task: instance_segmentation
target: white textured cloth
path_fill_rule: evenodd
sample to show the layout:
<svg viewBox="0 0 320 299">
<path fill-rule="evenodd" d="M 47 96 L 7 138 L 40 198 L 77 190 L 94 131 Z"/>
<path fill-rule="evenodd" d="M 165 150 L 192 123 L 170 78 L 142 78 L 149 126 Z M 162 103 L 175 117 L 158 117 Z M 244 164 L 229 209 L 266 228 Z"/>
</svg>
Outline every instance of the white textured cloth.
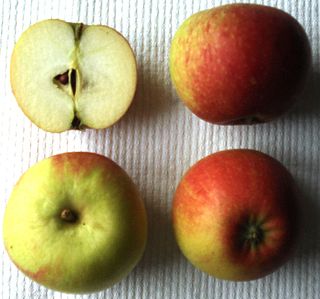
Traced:
<svg viewBox="0 0 320 299">
<path fill-rule="evenodd" d="M 6 202 L 14 185 L 23 172 L 36 162 L 53 154 L 69 151 L 88 151 L 100 153 L 113 159 L 125 169 L 134 180 L 141 192 L 147 208 L 149 223 L 149 233 L 148 242 L 143 259 L 128 277 L 110 289 L 100 293 L 81 296 L 67 295 L 51 291 L 34 283 L 19 272 L 9 259 L 4 249 L 1 234 L 0 249 L 0 299 L 89 298 L 140 298 L 153 299 L 180 298 L 184 299 L 199 298 L 203 299 L 222 298 L 317 299 L 320 295 L 320 133 L 320 0 L 277 0 L 245 1 L 275 6 L 293 14 L 304 27 L 310 39 L 313 52 L 313 71 L 299 105 L 291 112 L 278 120 L 267 124 L 252 126 L 217 126 L 206 123 L 193 115 L 182 105 L 172 87 L 168 69 L 168 56 L 171 39 L 176 30 L 186 17 L 197 11 L 232 2 L 217 0 L 95 0 L 88 1 L 0 0 L 0 200 L 1 224 Z M 307 217 L 300 247 L 295 257 L 275 273 L 257 281 L 241 283 L 225 282 L 211 278 L 192 267 L 180 253 L 173 237 L 170 214 L 172 198 L 176 187 L 182 175 L 194 162 L 210 153 L 227 148 L 251 148 L 261 150 L 280 160 L 292 172 L 304 196 L 303 212 Z M 83 132 L 72 131 L 60 134 L 47 133 L 32 125 L 19 108 L 12 94 L 9 80 L 10 58 L 15 41 L 28 26 L 37 21 L 45 18 L 59 18 L 74 22 L 99 23 L 114 27 L 128 39 L 136 54 L 139 72 L 139 83 L 134 103 L 123 119 L 111 128 L 104 130 L 87 130 Z"/>
</svg>

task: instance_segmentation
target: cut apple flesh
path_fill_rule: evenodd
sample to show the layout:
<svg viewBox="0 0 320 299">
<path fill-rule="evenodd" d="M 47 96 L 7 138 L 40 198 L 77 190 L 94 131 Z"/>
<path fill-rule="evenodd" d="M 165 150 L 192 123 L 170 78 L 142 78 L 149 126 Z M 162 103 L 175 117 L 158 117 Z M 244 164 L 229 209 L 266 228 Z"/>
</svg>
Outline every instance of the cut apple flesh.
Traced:
<svg viewBox="0 0 320 299">
<path fill-rule="evenodd" d="M 14 49 L 11 62 L 11 85 L 19 105 L 27 116 L 39 127 L 50 132 L 62 132 L 72 128 L 88 127 L 97 129 L 109 127 L 117 121 L 126 112 L 132 101 L 135 92 L 137 75 L 135 58 L 129 45 L 123 36 L 111 28 L 105 26 L 76 24 L 69 23 L 59 20 L 47 20 L 35 24 L 22 34 Z"/>
</svg>

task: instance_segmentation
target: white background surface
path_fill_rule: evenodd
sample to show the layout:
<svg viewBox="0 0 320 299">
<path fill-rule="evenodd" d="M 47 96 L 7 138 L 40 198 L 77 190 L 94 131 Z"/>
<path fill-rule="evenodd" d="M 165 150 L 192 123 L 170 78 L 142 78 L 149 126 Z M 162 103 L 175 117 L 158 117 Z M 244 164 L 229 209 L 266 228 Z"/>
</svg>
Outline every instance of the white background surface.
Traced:
<svg viewBox="0 0 320 299">
<path fill-rule="evenodd" d="M 54 154 L 69 151 L 90 151 L 100 153 L 112 158 L 128 172 L 136 183 L 142 194 L 147 208 L 149 220 L 149 236 L 145 255 L 133 272 L 123 281 L 105 292 L 84 296 L 65 295 L 48 290 L 31 281 L 18 271 L 8 258 L 1 242 L 0 249 L 0 299 L 45 298 L 199 298 L 203 299 L 220 298 L 320 298 L 320 160 L 319 156 L 320 144 L 320 64 L 319 43 L 320 5 L 318 0 L 290 0 L 250 1 L 280 7 L 295 16 L 304 27 L 311 41 L 313 52 L 313 70 L 299 105 L 287 115 L 276 121 L 267 124 L 251 126 L 222 127 L 208 124 L 193 116 L 179 101 L 171 85 L 168 69 L 168 53 L 172 35 L 186 17 L 200 10 L 220 5 L 230 1 L 178 0 L 155 1 L 141 0 L 134 1 L 118 0 L 82 1 L 0 0 L 0 190 L 1 224 L 5 205 L 15 182 L 25 170 L 37 161 Z M 223 282 L 209 277 L 192 267 L 181 255 L 174 241 L 170 220 L 171 201 L 177 183 L 189 166 L 207 154 L 227 148 L 251 148 L 260 150 L 273 156 L 285 164 L 296 178 L 304 196 L 304 207 L 303 212 L 307 219 L 301 244 L 296 256 L 277 272 L 261 280 L 244 283 Z M 99 23 L 114 27 L 127 37 L 136 54 L 139 71 L 139 83 L 134 103 L 124 118 L 114 126 L 106 130 L 78 132 L 74 131 L 61 134 L 46 133 L 31 124 L 18 107 L 11 92 L 9 80 L 9 66 L 12 49 L 18 37 L 32 23 L 44 18 L 59 18 L 74 22 Z"/>
</svg>

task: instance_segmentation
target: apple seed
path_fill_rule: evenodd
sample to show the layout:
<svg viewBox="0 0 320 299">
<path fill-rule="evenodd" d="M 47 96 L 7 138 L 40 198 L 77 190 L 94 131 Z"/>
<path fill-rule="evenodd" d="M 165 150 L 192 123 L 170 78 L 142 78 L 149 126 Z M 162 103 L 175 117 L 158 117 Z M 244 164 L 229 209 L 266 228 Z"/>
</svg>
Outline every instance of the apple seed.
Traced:
<svg viewBox="0 0 320 299">
<path fill-rule="evenodd" d="M 76 70 L 74 69 L 72 69 L 70 75 L 71 87 L 73 95 L 77 94 L 76 93 Z"/>
<path fill-rule="evenodd" d="M 70 71 L 66 71 L 65 73 L 61 74 L 59 74 L 53 78 L 56 80 L 61 84 L 63 85 L 67 85 L 69 81 L 69 79 L 68 72 Z"/>
</svg>

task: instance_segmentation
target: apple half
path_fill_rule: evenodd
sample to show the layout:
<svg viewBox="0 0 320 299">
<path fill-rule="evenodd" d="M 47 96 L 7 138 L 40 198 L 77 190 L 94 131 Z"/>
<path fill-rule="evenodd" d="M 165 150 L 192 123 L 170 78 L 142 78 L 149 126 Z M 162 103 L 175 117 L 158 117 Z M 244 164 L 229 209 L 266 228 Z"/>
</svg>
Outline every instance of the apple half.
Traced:
<svg viewBox="0 0 320 299">
<path fill-rule="evenodd" d="M 110 287 L 128 275 L 141 258 L 145 247 L 147 235 L 147 220 L 145 208 L 136 187 L 124 170 L 111 160 L 98 154 L 81 152 L 61 154 L 44 159 L 25 172 L 16 185 L 7 204 L 4 217 L 3 234 L 5 247 L 10 257 L 14 263 L 22 272 L 35 281 L 51 289 L 69 293 L 85 293 L 97 291 Z"/>
<path fill-rule="evenodd" d="M 137 71 L 135 58 L 132 50 L 128 42 L 120 33 L 109 27 L 100 25 L 86 25 L 51 19 L 39 22 L 28 28 L 22 35 L 15 46 L 11 61 L 11 86 L 18 103 L 25 114 L 31 121 L 44 130 L 51 132 L 61 132 L 71 129 L 78 129 L 86 127 L 97 129 L 107 128 L 112 125 L 124 115 L 131 103 L 135 94 L 137 79 Z"/>
</svg>

